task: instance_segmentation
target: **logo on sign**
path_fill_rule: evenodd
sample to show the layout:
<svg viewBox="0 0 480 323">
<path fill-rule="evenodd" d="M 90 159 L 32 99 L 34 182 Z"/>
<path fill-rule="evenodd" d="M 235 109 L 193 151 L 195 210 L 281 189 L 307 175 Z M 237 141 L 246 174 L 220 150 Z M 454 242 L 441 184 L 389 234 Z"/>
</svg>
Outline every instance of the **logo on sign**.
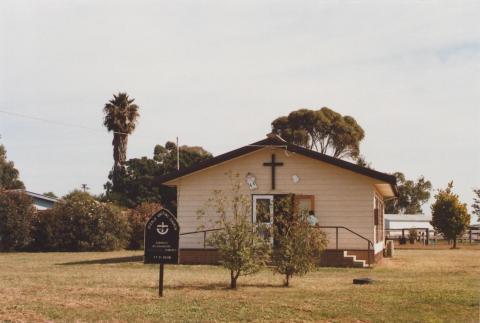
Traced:
<svg viewBox="0 0 480 323">
<path fill-rule="evenodd" d="M 169 226 L 165 224 L 164 223 L 163 221 L 161 224 L 158 224 L 156 229 L 159 234 L 161 235 L 165 235 L 168 231 L 169 230 Z"/>
<path fill-rule="evenodd" d="M 161 263 L 178 264 L 179 244 L 179 233 L 180 229 L 177 221 L 174 215 L 166 209 L 162 209 L 150 217 L 145 226 L 145 240 L 144 263 Z"/>
</svg>

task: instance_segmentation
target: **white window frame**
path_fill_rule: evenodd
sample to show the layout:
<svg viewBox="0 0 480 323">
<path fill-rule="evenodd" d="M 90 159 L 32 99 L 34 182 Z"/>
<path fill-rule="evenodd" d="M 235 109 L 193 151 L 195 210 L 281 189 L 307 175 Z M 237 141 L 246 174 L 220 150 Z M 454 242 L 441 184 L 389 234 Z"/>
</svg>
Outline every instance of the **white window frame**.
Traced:
<svg viewBox="0 0 480 323">
<path fill-rule="evenodd" d="M 274 217 L 274 195 L 253 195 L 252 197 L 253 201 L 252 210 L 252 220 L 254 224 L 257 224 L 257 216 L 256 212 L 257 208 L 257 200 L 270 200 L 270 222 L 263 222 L 261 223 L 265 225 L 270 229 L 272 229 L 273 225 Z M 270 238 L 270 243 L 273 244 L 273 234 Z"/>
</svg>

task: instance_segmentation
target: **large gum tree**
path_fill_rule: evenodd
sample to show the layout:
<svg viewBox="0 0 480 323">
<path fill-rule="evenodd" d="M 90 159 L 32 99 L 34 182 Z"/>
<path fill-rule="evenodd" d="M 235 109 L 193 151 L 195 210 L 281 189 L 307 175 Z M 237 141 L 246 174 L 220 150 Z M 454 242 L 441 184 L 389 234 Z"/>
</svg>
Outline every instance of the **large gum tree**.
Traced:
<svg viewBox="0 0 480 323">
<path fill-rule="evenodd" d="M 318 110 L 302 109 L 293 111 L 286 116 L 279 117 L 272 122 L 272 131 L 276 133 L 289 142 L 330 155 L 337 158 L 350 158 L 355 160 L 359 157 L 360 149 L 360 143 L 363 139 L 365 135 L 364 131 L 352 116 L 344 116 L 328 108 L 325 107 Z"/>
</svg>

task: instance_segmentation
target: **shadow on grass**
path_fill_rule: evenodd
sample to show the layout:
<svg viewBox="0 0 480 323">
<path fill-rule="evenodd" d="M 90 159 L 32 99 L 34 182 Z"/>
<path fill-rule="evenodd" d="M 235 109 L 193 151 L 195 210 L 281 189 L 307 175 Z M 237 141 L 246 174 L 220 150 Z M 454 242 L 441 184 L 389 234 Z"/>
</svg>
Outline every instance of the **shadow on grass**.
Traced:
<svg viewBox="0 0 480 323">
<path fill-rule="evenodd" d="M 139 256 L 135 256 L 121 257 L 112 258 L 100 259 L 90 260 L 71 262 L 61 263 L 55 264 L 58 265 L 64 266 L 75 265 L 84 265 L 105 264 L 118 264 L 122 263 L 139 262 L 143 262 L 143 255 Z"/>
<path fill-rule="evenodd" d="M 226 283 L 220 283 L 198 284 L 192 284 L 176 285 L 172 286 L 166 285 L 165 287 L 172 290 L 229 290 L 236 291 L 229 288 L 229 283 L 225 282 Z M 249 287 L 260 288 L 283 288 L 285 287 L 281 284 L 256 283 L 244 283 L 238 282 L 238 289 L 249 288 Z"/>
</svg>

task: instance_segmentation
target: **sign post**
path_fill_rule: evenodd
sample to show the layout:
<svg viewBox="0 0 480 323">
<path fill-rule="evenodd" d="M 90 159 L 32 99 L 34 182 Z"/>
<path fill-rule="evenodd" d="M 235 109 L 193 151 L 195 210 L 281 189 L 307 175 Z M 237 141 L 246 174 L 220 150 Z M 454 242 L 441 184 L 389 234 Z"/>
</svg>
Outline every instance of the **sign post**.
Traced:
<svg viewBox="0 0 480 323">
<path fill-rule="evenodd" d="M 163 297 L 164 264 L 178 264 L 179 258 L 179 233 L 180 229 L 177 221 L 174 215 L 166 209 L 161 209 L 148 220 L 145 227 L 145 236 L 144 259 L 144 264 L 160 264 L 159 281 L 159 296 Z"/>
<path fill-rule="evenodd" d="M 159 281 L 159 296 L 162 297 L 163 297 L 163 286 L 164 268 L 164 264 L 162 263 L 160 264 Z"/>
</svg>

